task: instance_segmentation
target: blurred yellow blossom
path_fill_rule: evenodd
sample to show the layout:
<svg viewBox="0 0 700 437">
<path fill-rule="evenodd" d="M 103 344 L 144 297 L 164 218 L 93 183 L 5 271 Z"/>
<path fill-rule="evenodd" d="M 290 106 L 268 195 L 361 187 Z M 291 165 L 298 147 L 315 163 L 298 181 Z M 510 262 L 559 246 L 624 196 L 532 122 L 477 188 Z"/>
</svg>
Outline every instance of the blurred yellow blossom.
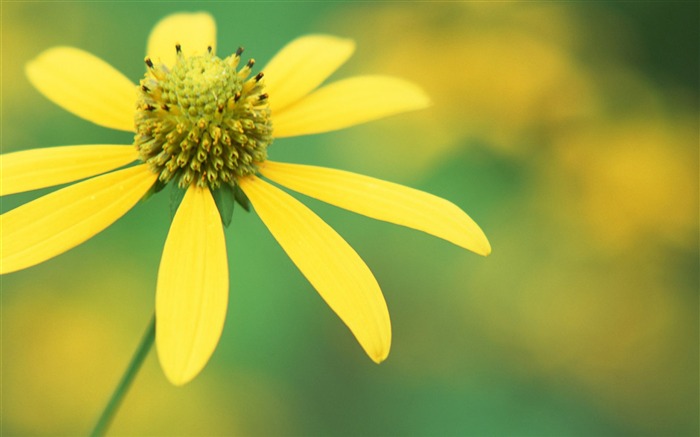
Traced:
<svg viewBox="0 0 700 437">
<path fill-rule="evenodd" d="M 686 116 L 676 117 L 659 115 L 654 117 L 636 117 L 628 119 L 602 121 L 584 130 L 572 129 L 556 138 L 555 147 L 560 164 L 549 169 L 552 184 L 557 180 L 564 180 L 569 189 L 559 194 L 571 196 L 578 201 L 561 204 L 569 214 L 579 214 L 598 243 L 615 251 L 632 249 L 655 242 L 668 243 L 679 246 L 691 247 L 696 244 L 698 187 L 697 174 L 697 121 Z"/>
<path fill-rule="evenodd" d="M 579 25 L 566 9 L 532 4 L 526 8 L 465 2 L 448 4 L 437 8 L 427 4 L 415 4 L 401 8 L 386 6 L 374 9 L 371 14 L 359 9 L 352 15 L 345 14 L 333 22 L 333 26 L 368 44 L 381 40 L 383 49 L 361 55 L 361 65 L 370 65 L 382 72 L 408 77 L 425 88 L 435 101 L 435 105 L 419 117 L 384 122 L 399 126 L 405 140 L 417 138 L 422 146 L 391 166 L 393 171 L 404 169 L 405 174 L 427 169 L 465 143 L 465 139 L 486 142 L 503 153 L 519 155 L 527 153 L 531 147 L 542 147 L 531 140 L 532 135 L 550 126 L 595 112 L 598 104 L 590 79 L 572 52 L 577 43 Z M 394 141 L 395 153 L 378 153 L 380 162 L 366 162 L 379 168 L 404 148 L 402 141 Z M 353 142 L 352 150 L 372 147 L 357 138 L 369 131 L 374 135 L 378 134 L 370 126 L 346 141 Z M 352 155 L 342 148 L 337 152 L 350 161 L 363 154 Z M 353 31 L 353 24 L 359 21 L 366 23 L 361 32 Z M 399 37 L 395 29 L 402 29 Z"/>
</svg>

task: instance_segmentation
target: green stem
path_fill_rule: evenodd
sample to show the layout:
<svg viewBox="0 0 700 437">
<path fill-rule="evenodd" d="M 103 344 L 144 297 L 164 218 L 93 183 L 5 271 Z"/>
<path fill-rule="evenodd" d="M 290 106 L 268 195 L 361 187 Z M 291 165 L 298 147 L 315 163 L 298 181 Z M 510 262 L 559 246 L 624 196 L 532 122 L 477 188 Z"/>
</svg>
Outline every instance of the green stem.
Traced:
<svg viewBox="0 0 700 437">
<path fill-rule="evenodd" d="M 144 361 L 154 342 L 155 334 L 155 315 L 153 315 L 145 333 L 128 367 L 107 405 L 103 411 L 95 427 L 90 435 L 92 437 L 96 437 L 104 435 L 129 388 Z"/>
</svg>

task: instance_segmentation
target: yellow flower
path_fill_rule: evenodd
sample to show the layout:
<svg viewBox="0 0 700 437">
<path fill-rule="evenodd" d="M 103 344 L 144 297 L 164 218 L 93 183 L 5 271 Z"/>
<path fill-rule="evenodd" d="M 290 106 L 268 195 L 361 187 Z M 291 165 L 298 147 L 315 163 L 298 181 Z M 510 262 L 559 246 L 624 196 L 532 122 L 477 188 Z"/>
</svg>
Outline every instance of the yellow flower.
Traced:
<svg viewBox="0 0 700 437">
<path fill-rule="evenodd" d="M 156 347 L 164 373 L 173 384 L 182 385 L 196 376 L 207 363 L 220 338 L 226 314 L 229 276 L 221 213 L 214 198 L 223 192 L 245 205 L 248 201 L 298 268 L 352 332 L 371 359 L 378 363 L 388 356 L 392 334 L 388 311 L 376 279 L 355 251 L 319 217 L 287 193 L 261 178 L 360 214 L 424 231 L 485 256 L 491 249 L 482 231 L 463 211 L 445 199 L 395 184 L 339 170 L 267 161 L 267 147 L 274 139 L 335 130 L 429 105 L 427 97 L 418 87 L 399 78 L 375 76 L 353 77 L 320 87 L 321 83 L 352 55 L 354 42 L 326 35 L 303 36 L 286 45 L 259 74 L 251 77 L 252 60 L 238 69 L 242 49 L 222 60 L 215 55 L 215 22 L 207 13 L 170 15 L 157 24 L 148 40 L 147 72 L 138 87 L 102 60 L 76 48 L 58 47 L 44 52 L 26 67 L 31 82 L 48 98 L 77 116 L 109 128 L 136 132 L 133 145 L 78 145 L 2 154 L 0 196 L 89 178 L 2 214 L 1 274 L 33 266 L 71 249 L 111 225 L 147 194 L 174 180 L 184 192 L 166 240 L 159 269 L 156 294 Z"/>
</svg>

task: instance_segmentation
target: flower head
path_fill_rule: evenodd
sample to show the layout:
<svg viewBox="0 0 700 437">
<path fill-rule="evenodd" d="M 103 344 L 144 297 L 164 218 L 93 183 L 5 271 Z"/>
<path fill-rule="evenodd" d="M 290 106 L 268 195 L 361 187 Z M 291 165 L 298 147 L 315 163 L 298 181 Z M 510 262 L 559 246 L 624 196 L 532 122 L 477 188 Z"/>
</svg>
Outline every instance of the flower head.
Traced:
<svg viewBox="0 0 700 437">
<path fill-rule="evenodd" d="M 226 197 L 254 210 L 298 268 L 352 332 L 371 359 L 379 363 L 388 356 L 391 340 L 389 313 L 375 277 L 354 250 L 318 216 L 273 183 L 363 215 L 421 230 L 486 256 L 491 249 L 482 231 L 462 210 L 446 200 L 395 184 L 339 170 L 269 161 L 267 151 L 273 139 L 330 131 L 427 106 L 429 100 L 417 86 L 394 77 L 358 76 L 319 87 L 354 51 L 353 41 L 324 35 L 303 36 L 284 47 L 260 72 L 254 73 L 254 60 L 241 61 L 242 48 L 222 59 L 216 55 L 214 20 L 206 13 L 170 15 L 155 26 L 148 43 L 145 76 L 137 86 L 103 61 L 77 48 L 59 47 L 44 52 L 28 65 L 27 73 L 32 83 L 47 97 L 74 114 L 105 127 L 135 132 L 133 145 L 82 145 L 23 151 L 2 155 L 0 196 L 85 179 L 0 215 L 2 238 L 0 273 L 5 274 L 33 266 L 71 249 L 112 224 L 149 192 L 155 192 L 172 181 L 184 194 L 172 222 L 159 267 L 156 295 L 156 343 L 160 362 L 169 381 L 178 385 L 188 382 L 204 368 L 220 339 L 226 314 L 229 276 L 223 223 L 231 219 L 214 198 Z"/>
<path fill-rule="evenodd" d="M 263 72 L 248 79 L 255 62 L 251 59 L 238 71 L 242 48 L 223 60 L 217 57 L 209 46 L 206 54 L 184 57 L 181 46 L 177 44 L 175 48 L 177 55 L 175 64 L 169 67 L 162 64 L 156 66 L 150 58 L 145 59 L 149 70 L 141 83 L 137 107 L 135 143 L 142 162 L 148 162 L 163 184 L 175 178 L 182 189 L 193 185 L 215 189 L 222 184 L 234 185 L 243 176 L 257 174 L 257 165 L 267 160 L 266 148 L 272 141 L 272 125 L 268 97 L 264 90 Z"/>
</svg>

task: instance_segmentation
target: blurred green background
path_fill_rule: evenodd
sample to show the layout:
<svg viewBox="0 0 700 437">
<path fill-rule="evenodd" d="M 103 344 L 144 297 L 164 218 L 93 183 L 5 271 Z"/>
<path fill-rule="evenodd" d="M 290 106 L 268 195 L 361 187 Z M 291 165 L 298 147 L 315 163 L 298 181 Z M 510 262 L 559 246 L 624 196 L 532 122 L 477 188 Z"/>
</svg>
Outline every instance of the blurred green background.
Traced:
<svg viewBox="0 0 700 437">
<path fill-rule="evenodd" d="M 371 73 L 398 75 L 422 84 L 435 102 L 429 109 L 338 132 L 277 141 L 269 150 L 272 159 L 340 168 L 387 179 L 437 194 L 461 206 L 484 228 L 494 252 L 485 259 L 423 234 L 360 217 L 308 199 L 302 199 L 355 247 L 381 283 L 392 316 L 394 340 L 390 358 L 380 366 L 370 362 L 347 329 L 324 304 L 255 216 L 237 209 L 227 235 L 231 280 L 230 307 L 221 343 L 203 373 L 184 389 L 168 385 L 152 352 L 113 424 L 112 435 L 364 435 L 429 436 L 460 435 L 602 436 L 623 435 L 698 436 L 698 40 L 699 2 L 349 3 L 2 2 L 2 152 L 70 144 L 131 143 L 131 135 L 96 127 L 54 106 L 29 85 L 22 67 L 43 50 L 56 45 L 74 45 L 100 56 L 137 82 L 142 74 L 146 38 L 156 20 L 174 11 L 207 10 L 218 20 L 218 53 L 223 56 L 243 45 L 262 67 L 289 39 L 318 31 L 356 39 L 358 52 L 334 77 Z M 169 224 L 168 193 L 143 202 L 109 229 L 79 247 L 39 266 L 2 277 L 2 436 L 86 435 L 127 365 L 153 310 L 157 268 Z M 50 190 L 2 198 L 3 212 Z"/>
</svg>

